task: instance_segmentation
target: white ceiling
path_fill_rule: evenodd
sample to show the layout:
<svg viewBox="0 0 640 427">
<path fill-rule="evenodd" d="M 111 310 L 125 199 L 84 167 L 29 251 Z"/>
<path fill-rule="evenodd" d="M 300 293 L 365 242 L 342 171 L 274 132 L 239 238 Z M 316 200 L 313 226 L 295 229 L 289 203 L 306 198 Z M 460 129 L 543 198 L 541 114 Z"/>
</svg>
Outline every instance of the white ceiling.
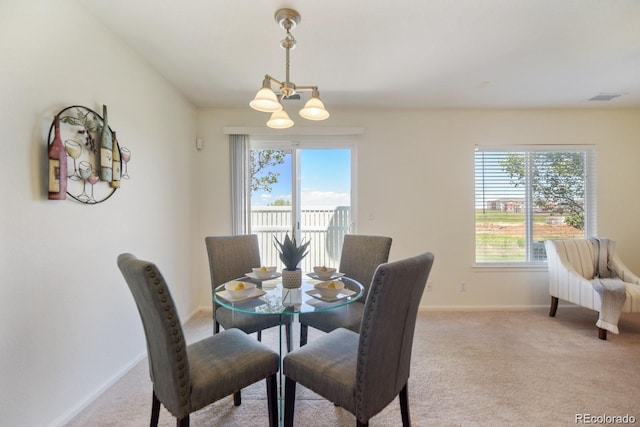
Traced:
<svg viewBox="0 0 640 427">
<path fill-rule="evenodd" d="M 285 79 L 285 51 L 278 46 L 285 33 L 274 20 L 275 11 L 283 7 L 295 8 L 301 15 L 301 22 L 292 32 L 298 45 L 291 53 L 291 80 L 298 85 L 317 85 L 328 110 L 333 107 L 452 108 L 606 108 L 640 107 L 640 0 L 202 0 L 77 0 L 199 107 L 247 107 L 267 73 L 279 80 Z M 587 101 L 600 93 L 623 94 L 609 101 Z"/>
</svg>

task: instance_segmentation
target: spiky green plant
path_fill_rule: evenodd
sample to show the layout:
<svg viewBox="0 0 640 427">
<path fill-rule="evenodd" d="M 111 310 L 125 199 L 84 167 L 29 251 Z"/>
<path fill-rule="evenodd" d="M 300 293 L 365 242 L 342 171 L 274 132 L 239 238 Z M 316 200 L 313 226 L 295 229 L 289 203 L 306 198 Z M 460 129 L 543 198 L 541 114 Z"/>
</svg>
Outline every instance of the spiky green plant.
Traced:
<svg viewBox="0 0 640 427">
<path fill-rule="evenodd" d="M 282 243 L 274 236 L 275 243 L 274 244 L 279 253 L 279 257 L 288 271 L 295 271 L 298 265 L 308 253 L 307 249 L 311 241 L 297 245 L 295 237 L 292 240 L 287 233 Z"/>
</svg>

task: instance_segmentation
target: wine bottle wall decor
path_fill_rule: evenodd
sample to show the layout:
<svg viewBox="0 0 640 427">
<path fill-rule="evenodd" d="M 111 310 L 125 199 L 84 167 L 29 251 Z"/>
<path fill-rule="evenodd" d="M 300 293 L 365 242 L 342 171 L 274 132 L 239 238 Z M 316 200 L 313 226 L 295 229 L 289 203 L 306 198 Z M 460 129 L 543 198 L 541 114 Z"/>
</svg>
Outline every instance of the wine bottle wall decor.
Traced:
<svg viewBox="0 0 640 427">
<path fill-rule="evenodd" d="M 48 147 L 49 167 L 49 179 L 48 198 L 51 200 L 62 200 L 66 199 L 67 187 L 67 176 L 65 172 L 67 171 L 67 154 L 61 138 L 59 115 L 54 116 L 54 138 Z"/>
<path fill-rule="evenodd" d="M 116 137 L 116 133 L 107 122 L 107 107 L 103 106 L 104 117 L 89 108 L 81 106 L 69 106 L 60 111 L 54 118 L 49 133 L 48 151 L 49 155 L 49 199 L 64 199 L 64 192 L 66 183 L 66 196 L 81 203 L 88 204 L 96 204 L 106 200 L 131 177 L 128 172 L 128 163 L 131 158 L 131 152 L 127 147 L 121 146 Z M 58 165 L 59 175 L 56 175 L 56 165 Z"/>
<path fill-rule="evenodd" d="M 112 179 L 113 153 L 113 148 L 112 133 L 108 125 L 107 105 L 103 105 L 103 124 L 100 131 L 99 141 L 100 143 L 100 180 L 111 183 Z"/>
</svg>

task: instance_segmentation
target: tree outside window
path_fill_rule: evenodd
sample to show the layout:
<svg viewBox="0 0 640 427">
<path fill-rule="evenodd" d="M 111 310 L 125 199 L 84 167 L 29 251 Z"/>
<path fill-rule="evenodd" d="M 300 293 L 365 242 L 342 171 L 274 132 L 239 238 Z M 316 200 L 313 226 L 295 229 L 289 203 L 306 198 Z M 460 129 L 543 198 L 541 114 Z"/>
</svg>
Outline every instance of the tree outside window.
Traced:
<svg viewBox="0 0 640 427">
<path fill-rule="evenodd" d="M 285 160 L 286 152 L 282 150 L 264 149 L 262 150 L 250 150 L 250 188 L 252 192 L 261 191 L 271 192 L 272 185 L 278 182 L 279 173 L 274 171 L 274 167 L 283 164 Z"/>
</svg>

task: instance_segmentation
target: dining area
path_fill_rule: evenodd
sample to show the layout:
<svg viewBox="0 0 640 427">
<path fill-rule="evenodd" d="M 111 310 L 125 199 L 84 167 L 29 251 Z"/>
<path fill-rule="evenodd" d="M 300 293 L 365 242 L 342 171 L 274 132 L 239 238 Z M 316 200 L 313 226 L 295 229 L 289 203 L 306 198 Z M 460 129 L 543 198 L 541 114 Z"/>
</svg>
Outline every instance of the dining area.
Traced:
<svg viewBox="0 0 640 427">
<path fill-rule="evenodd" d="M 134 297 L 142 322 L 147 342 L 149 370 L 153 385 L 150 425 L 158 425 L 161 405 L 174 417 L 177 426 L 190 426 L 190 415 L 228 396 L 233 396 L 233 404 L 241 412 L 243 390 L 262 381 L 265 401 L 264 416 L 270 426 L 296 426 L 296 395 L 307 389 L 351 413 L 357 426 L 366 426 L 372 418 L 399 396 L 402 425 L 411 426 L 407 385 L 413 337 L 418 307 L 433 261 L 433 254 L 427 252 L 389 263 L 391 237 L 346 234 L 344 239 L 340 261 L 336 267 L 316 266 L 313 271 L 303 272 L 297 267 L 308 251 L 304 241 L 298 245 L 294 238 L 274 239 L 284 267 L 262 265 L 257 235 L 206 236 L 204 240 L 210 267 L 212 311 L 211 334 L 187 345 L 169 288 L 156 264 L 124 252 L 118 258 L 118 265 Z M 268 343 L 262 342 L 263 332 L 272 336 Z M 297 278 L 286 277 L 293 270 Z"/>
</svg>

